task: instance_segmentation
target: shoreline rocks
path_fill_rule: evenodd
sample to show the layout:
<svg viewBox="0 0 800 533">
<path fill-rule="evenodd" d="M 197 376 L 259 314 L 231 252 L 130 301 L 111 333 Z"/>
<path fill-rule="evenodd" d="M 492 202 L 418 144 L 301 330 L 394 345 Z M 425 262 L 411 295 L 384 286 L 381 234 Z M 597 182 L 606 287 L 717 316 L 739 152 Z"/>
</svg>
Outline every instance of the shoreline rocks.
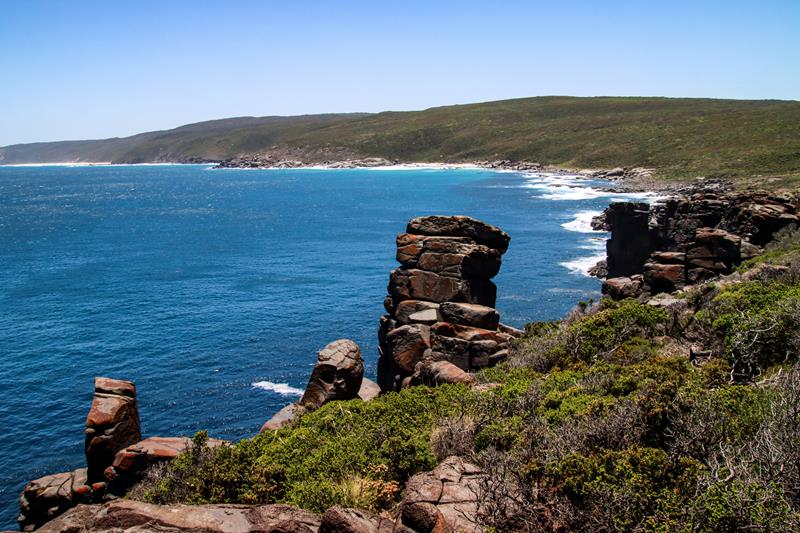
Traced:
<svg viewBox="0 0 800 533">
<path fill-rule="evenodd" d="M 383 392 L 401 389 L 412 384 L 469 381 L 449 367 L 427 363 L 420 366 L 421 361 L 445 362 L 464 373 L 498 362 L 497 353 L 502 353 L 514 335 L 503 330 L 495 306 L 496 288 L 491 279 L 499 272 L 502 256 L 508 248 L 510 237 L 500 229 L 473 218 L 462 216 L 425 216 L 410 220 L 405 231 L 396 237 L 397 252 L 396 257 L 401 266 L 391 272 L 384 305 L 387 312 L 379 321 L 379 339 L 378 384 Z"/>
</svg>

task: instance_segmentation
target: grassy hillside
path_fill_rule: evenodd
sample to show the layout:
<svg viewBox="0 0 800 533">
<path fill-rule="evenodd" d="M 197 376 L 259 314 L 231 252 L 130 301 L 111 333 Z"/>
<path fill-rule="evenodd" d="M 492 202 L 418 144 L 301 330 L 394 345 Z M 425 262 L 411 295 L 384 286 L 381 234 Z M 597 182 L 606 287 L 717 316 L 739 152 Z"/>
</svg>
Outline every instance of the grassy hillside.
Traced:
<svg viewBox="0 0 800 533">
<path fill-rule="evenodd" d="M 422 111 L 226 119 L 194 124 L 166 131 L 147 133 L 122 139 L 18 145 L 0 148 L 0 161 L 7 163 L 74 161 L 152 162 L 161 161 L 218 160 L 257 153 L 269 153 L 316 162 L 339 157 L 382 157 L 404 161 L 468 161 L 506 158 L 574 168 L 608 168 L 618 166 L 653 166 L 661 177 L 741 177 L 757 175 L 800 177 L 800 102 L 608 97 L 586 98 L 564 97 L 539 97 L 435 108 Z"/>
</svg>

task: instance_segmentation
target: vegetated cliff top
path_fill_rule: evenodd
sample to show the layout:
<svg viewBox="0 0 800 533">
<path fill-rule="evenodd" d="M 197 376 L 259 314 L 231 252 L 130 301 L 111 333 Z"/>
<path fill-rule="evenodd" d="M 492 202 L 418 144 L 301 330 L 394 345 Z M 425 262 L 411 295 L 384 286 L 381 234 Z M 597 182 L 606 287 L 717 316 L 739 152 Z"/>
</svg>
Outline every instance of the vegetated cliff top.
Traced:
<svg viewBox="0 0 800 533">
<path fill-rule="evenodd" d="M 406 162 L 457 162 L 499 159 L 509 159 L 570 168 L 654 167 L 659 178 L 683 178 L 696 176 L 741 178 L 759 175 L 800 178 L 800 102 L 771 100 L 732 100 L 640 97 L 595 97 L 587 98 L 551 96 L 432 108 L 421 111 L 368 114 L 334 114 L 285 117 L 246 117 L 202 122 L 168 130 L 103 140 L 23 144 L 0 148 L 0 164 L 81 161 L 109 161 L 122 163 L 216 161 L 239 156 L 266 154 L 312 162 L 350 158 L 379 157 Z"/>
</svg>

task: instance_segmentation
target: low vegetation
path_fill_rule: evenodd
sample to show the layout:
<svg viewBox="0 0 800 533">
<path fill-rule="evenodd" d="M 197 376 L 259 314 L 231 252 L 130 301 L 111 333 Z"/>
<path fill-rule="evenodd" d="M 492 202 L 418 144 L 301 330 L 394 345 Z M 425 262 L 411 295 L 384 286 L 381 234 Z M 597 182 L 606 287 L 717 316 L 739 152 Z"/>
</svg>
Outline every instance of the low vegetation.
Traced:
<svg viewBox="0 0 800 533">
<path fill-rule="evenodd" d="M 428 470 L 446 456 L 460 455 L 480 465 L 488 475 L 481 489 L 481 521 L 495 531 L 645 531 L 649 532 L 788 531 L 800 530 L 800 366 L 796 363 L 800 337 L 800 278 L 792 233 L 732 279 L 692 288 L 665 309 L 631 300 L 580 305 L 561 322 L 530 324 L 506 364 L 482 371 L 478 377 L 486 386 L 474 390 L 459 386 L 415 387 L 368 402 L 334 402 L 304 417 L 292 426 L 215 450 L 203 447 L 204 434 L 196 436 L 196 446 L 169 466 L 153 471 L 132 496 L 158 502 L 287 502 L 321 512 L 335 503 L 389 512 L 399 503 L 405 482 L 416 472 Z"/>
<path fill-rule="evenodd" d="M 421 111 L 371 114 L 339 114 L 290 117 L 247 117 L 204 122 L 120 139 L 27 144 L 0 148 L 0 163 L 26 163 L 72 161 L 139 162 L 217 160 L 271 151 L 281 158 L 317 162 L 329 159 L 380 157 L 403 162 L 453 162 L 506 159 L 572 168 L 650 167 L 656 169 L 658 178 L 683 178 L 699 176 L 742 179 L 757 176 L 772 176 L 790 183 L 800 176 L 800 102 L 620 97 L 539 97 L 433 108 Z"/>
</svg>

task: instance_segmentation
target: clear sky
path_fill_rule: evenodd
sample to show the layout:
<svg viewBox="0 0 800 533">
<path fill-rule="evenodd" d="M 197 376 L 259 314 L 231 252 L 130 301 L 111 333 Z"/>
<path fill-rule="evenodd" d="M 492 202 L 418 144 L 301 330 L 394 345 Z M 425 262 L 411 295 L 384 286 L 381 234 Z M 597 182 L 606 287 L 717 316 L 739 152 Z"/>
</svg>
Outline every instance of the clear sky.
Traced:
<svg viewBox="0 0 800 533">
<path fill-rule="evenodd" d="M 420 109 L 440 105 L 539 95 L 643 95 L 800 100 L 800 0 L 650 1 L 557 0 L 541 1 L 335 1 L 73 0 L 0 0 L 0 145 L 24 142 L 121 136 L 203 120 L 233 116 Z"/>
</svg>

